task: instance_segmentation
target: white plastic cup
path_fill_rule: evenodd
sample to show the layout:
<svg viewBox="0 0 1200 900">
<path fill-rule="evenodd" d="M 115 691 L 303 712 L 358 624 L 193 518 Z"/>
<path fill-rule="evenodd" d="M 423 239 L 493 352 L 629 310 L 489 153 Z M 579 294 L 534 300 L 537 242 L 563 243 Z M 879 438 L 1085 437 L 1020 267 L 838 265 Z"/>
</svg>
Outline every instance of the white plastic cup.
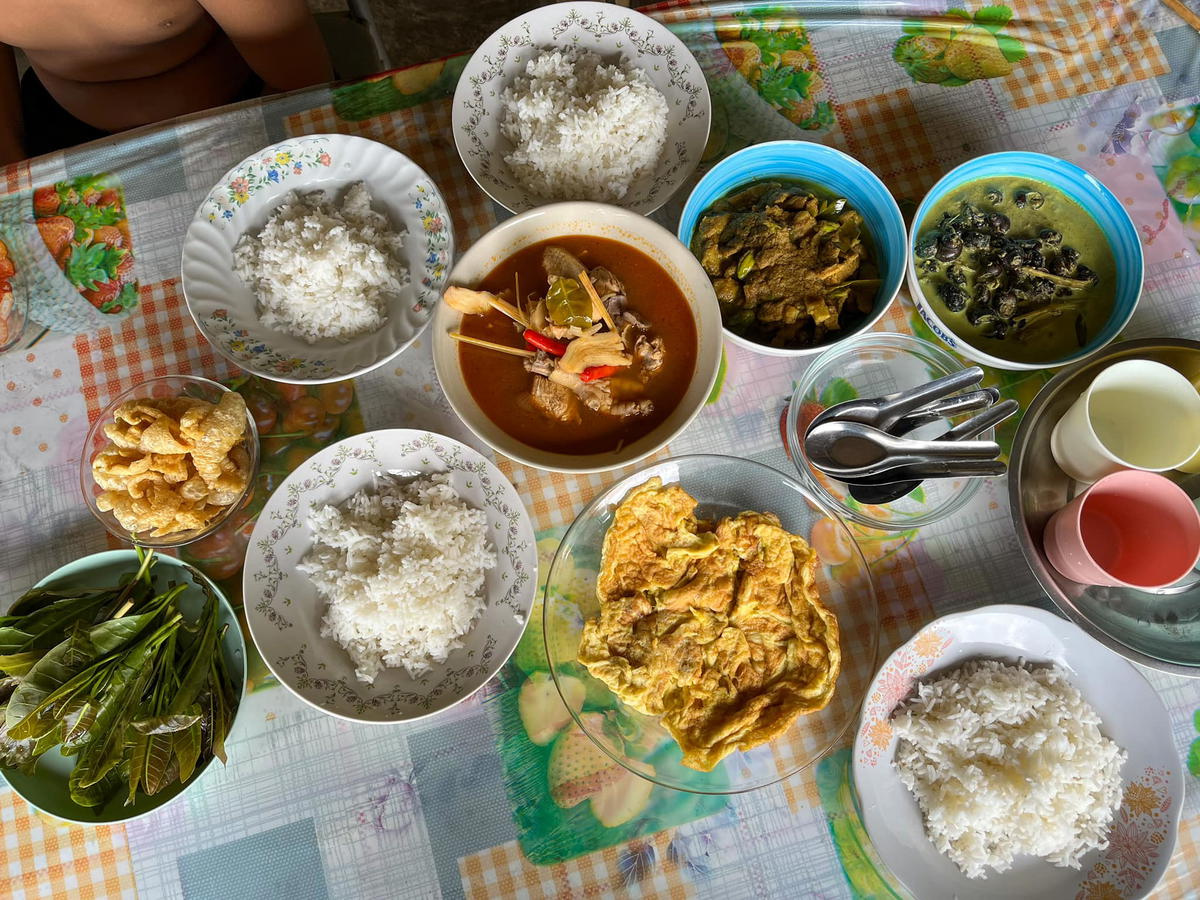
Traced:
<svg viewBox="0 0 1200 900">
<path fill-rule="evenodd" d="M 1091 483 L 1122 469 L 1162 472 L 1190 464 L 1200 451 L 1200 394 L 1188 379 L 1173 368 L 1150 360 L 1132 359 L 1112 364 L 1098 375 L 1056 424 L 1051 436 L 1051 452 L 1061 469 L 1078 482 Z"/>
<path fill-rule="evenodd" d="M 1177 467 L 1181 471 L 1188 473 L 1200 473 L 1200 452 L 1197 452 L 1189 461 Z M 1200 376 L 1193 372 L 1193 374 L 1190 380 L 1194 387 L 1200 392 Z"/>
</svg>

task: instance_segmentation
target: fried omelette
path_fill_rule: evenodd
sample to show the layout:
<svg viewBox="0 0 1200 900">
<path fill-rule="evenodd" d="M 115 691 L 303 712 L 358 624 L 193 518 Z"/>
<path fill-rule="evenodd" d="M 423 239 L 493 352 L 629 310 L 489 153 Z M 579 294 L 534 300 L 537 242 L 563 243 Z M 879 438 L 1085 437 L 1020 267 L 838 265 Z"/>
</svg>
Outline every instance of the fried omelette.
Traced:
<svg viewBox="0 0 1200 900">
<path fill-rule="evenodd" d="M 712 524 L 695 516 L 697 501 L 677 484 L 665 485 L 656 476 L 630 492 L 618 507 L 604 541 L 598 582 L 599 617 L 584 624 L 578 660 L 629 705 L 646 714 L 657 716 L 682 748 L 684 765 L 708 772 L 728 753 L 751 748 L 779 736 L 802 714 L 820 710 L 830 701 L 841 665 L 837 617 L 821 603 L 815 582 L 816 554 L 804 539 L 783 529 L 777 516 L 748 511 Z"/>
</svg>

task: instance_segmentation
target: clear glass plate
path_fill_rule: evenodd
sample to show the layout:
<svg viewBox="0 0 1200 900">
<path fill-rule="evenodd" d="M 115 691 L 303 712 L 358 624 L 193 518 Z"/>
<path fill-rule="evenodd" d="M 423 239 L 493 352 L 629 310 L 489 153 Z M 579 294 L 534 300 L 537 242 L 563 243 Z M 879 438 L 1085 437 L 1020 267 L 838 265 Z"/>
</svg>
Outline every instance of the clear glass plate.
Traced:
<svg viewBox="0 0 1200 900">
<path fill-rule="evenodd" d="M 868 684 L 874 675 L 879 629 L 877 598 L 868 565 L 844 521 L 792 478 L 764 464 L 727 456 L 699 455 L 668 459 L 619 482 L 597 497 L 576 519 L 561 541 L 548 573 L 543 616 L 547 657 L 557 686 L 577 725 L 606 755 L 644 779 L 673 789 L 712 794 L 741 793 L 773 784 L 804 769 L 841 742 L 858 713 Z M 678 483 L 699 501 L 698 515 L 717 518 L 749 510 L 776 513 L 785 529 L 808 539 L 822 559 L 816 577 L 823 603 L 836 614 L 840 626 L 842 666 L 831 701 L 823 710 L 801 716 L 784 734 L 749 751 L 731 753 L 709 773 L 683 767 L 680 747 L 656 718 L 644 715 L 628 706 L 575 660 L 584 622 L 599 613 L 595 587 L 604 537 L 612 521 L 614 508 L 632 488 L 657 475 L 666 483 Z"/>
</svg>

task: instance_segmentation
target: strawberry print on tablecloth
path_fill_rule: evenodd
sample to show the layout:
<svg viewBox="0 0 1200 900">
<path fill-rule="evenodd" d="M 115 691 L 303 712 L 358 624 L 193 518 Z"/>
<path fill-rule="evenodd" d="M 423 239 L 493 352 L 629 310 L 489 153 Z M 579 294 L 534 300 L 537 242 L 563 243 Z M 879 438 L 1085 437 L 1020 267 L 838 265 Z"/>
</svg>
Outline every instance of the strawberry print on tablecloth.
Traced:
<svg viewBox="0 0 1200 900">
<path fill-rule="evenodd" d="M 139 289 L 134 270 L 134 253 L 121 182 L 114 176 L 103 174 L 71 178 L 5 197 L 0 202 L 0 235 L 16 273 L 11 283 L 16 291 L 29 296 L 29 317 L 44 326 L 68 333 L 91 332 L 112 324 L 138 307 Z"/>
<path fill-rule="evenodd" d="M 149 378 L 170 374 L 193 374 L 219 381 L 238 373 L 200 334 L 187 311 L 177 279 L 168 280 L 141 288 L 138 314 L 92 334 L 78 335 L 73 342 L 80 368 L 81 387 L 89 421 L 94 421 L 101 411 L 117 394 Z"/>
</svg>

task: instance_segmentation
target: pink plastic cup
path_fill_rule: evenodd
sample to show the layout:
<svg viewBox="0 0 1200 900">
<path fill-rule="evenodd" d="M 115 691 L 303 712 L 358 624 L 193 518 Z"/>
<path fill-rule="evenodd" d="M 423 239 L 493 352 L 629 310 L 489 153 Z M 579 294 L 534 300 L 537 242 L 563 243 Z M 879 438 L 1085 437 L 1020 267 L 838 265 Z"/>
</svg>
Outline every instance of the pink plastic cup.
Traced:
<svg viewBox="0 0 1200 900">
<path fill-rule="evenodd" d="M 1044 548 L 1051 564 L 1065 577 L 1081 584 L 1128 587 L 1149 590 L 1165 587 L 1183 578 L 1200 561 L 1200 511 L 1180 487 L 1160 474 L 1126 469 L 1100 479 L 1052 516 L 1045 529 Z"/>
</svg>

